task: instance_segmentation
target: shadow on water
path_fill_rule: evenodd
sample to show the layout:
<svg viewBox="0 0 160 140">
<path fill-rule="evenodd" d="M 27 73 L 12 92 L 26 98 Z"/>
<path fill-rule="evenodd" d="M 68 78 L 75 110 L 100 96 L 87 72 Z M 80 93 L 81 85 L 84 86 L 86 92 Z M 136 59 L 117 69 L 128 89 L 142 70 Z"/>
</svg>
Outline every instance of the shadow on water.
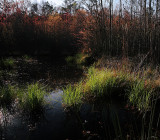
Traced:
<svg viewBox="0 0 160 140">
<path fill-rule="evenodd" d="M 61 97 L 62 91 L 60 90 L 55 91 L 57 92 L 52 92 L 50 95 L 45 97 L 45 99 L 47 102 L 43 115 L 39 116 L 39 118 L 36 117 L 38 116 L 21 116 L 18 112 L 16 115 L 9 114 L 11 115 L 7 117 L 8 124 L 4 126 L 4 134 L 3 134 L 6 139 L 54 139 L 79 138 L 81 137 L 81 128 L 79 127 L 77 119 L 73 116 L 68 116 L 64 111 L 63 106 L 62 108 Z"/>
<path fill-rule="evenodd" d="M 4 126 L 2 130 L 4 139 L 10 139 L 8 140 L 17 139 L 19 140 L 22 139 L 61 139 L 59 140 L 68 139 L 111 139 L 115 138 L 123 133 L 122 131 L 127 131 L 124 129 L 129 129 L 128 124 L 135 123 L 135 118 L 134 114 L 124 109 L 124 105 L 118 102 L 114 102 L 111 104 L 103 103 L 99 105 L 95 104 L 83 104 L 79 110 L 75 110 L 73 109 L 69 110 L 65 110 L 62 105 L 61 96 L 64 93 L 60 90 L 56 90 L 49 95 L 45 97 L 47 103 L 44 110 L 44 114 L 30 115 L 31 116 L 24 115 L 18 112 L 13 114 L 8 114 L 3 122 L 8 122 Z M 122 130 L 121 126 L 124 126 Z"/>
<path fill-rule="evenodd" d="M 4 80 L 8 80 L 12 82 L 10 83 L 16 83 L 21 84 L 32 83 L 36 81 L 47 82 L 47 84 L 49 84 L 54 88 L 59 87 L 63 85 L 65 85 L 71 82 L 75 82 L 79 80 L 82 76 L 83 74 L 83 70 L 76 67 L 72 67 L 68 66 L 64 59 L 64 58 L 53 59 L 46 57 L 41 57 L 39 58 L 30 58 L 27 60 L 23 58 L 15 58 L 15 64 L 14 69 L 10 70 L 3 71 L 4 75 L 3 73 Z"/>
</svg>

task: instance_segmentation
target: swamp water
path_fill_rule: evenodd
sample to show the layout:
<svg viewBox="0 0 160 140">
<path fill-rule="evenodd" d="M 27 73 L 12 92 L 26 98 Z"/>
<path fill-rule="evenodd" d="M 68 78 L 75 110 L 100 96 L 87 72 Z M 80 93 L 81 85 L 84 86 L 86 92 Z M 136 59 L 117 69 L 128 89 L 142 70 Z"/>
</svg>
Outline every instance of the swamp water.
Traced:
<svg viewBox="0 0 160 140">
<path fill-rule="evenodd" d="M 93 104 L 84 104 L 81 106 L 79 111 L 73 109 L 65 110 L 62 104 L 62 100 L 61 96 L 64 92 L 61 90 L 56 90 L 49 95 L 45 97 L 47 103 L 43 113 L 39 115 L 22 115 L 19 112 L 15 113 L 4 113 L 7 115 L 3 116 L 1 112 L 1 125 L 3 121 L 3 126 L 1 129 L 1 139 L 6 139 L 10 140 L 17 139 L 19 140 L 24 139 L 37 139 L 48 140 L 53 139 L 57 140 L 70 139 L 112 139 L 121 136 L 122 131 L 124 131 L 129 128 L 128 123 L 133 122 L 134 124 L 134 114 L 130 112 L 124 108 L 124 104 L 122 104 L 116 101 L 109 104 L 103 103 L 99 105 Z M 123 130 L 121 128 L 123 125 Z"/>
<path fill-rule="evenodd" d="M 43 112 L 39 113 L 29 114 L 25 114 L 20 110 L 13 109 L 9 111 L 6 109 L 0 110 L 0 139 L 14 140 L 37 140 L 35 139 L 42 140 L 62 140 L 66 139 L 77 140 L 85 140 L 83 139 L 91 140 L 108 139 L 106 140 L 121 139 L 122 133 L 125 138 L 128 136 L 133 137 L 140 132 L 142 123 L 136 122 L 142 117 L 137 115 L 137 111 L 126 108 L 122 100 L 116 99 L 112 101 L 107 102 L 87 103 L 80 106 L 79 110 L 75 109 L 67 109 L 63 106 L 62 101 L 62 96 L 63 92 L 60 88 L 70 83 L 74 83 L 78 81 L 83 76 L 83 71 L 79 69 L 75 69 L 71 67 L 64 65 L 59 65 L 59 61 L 49 64 L 44 62 L 40 63 L 35 60 L 25 61 L 20 59 L 16 60 L 16 61 L 16 65 L 11 74 L 11 76 L 7 69 L 3 77 L 4 81 L 5 82 L 9 81 L 14 84 L 25 85 L 28 83 L 33 83 L 36 81 L 47 81 L 54 89 L 57 88 L 58 90 L 53 91 L 50 95 L 45 97 L 47 103 L 44 108 Z"/>
</svg>

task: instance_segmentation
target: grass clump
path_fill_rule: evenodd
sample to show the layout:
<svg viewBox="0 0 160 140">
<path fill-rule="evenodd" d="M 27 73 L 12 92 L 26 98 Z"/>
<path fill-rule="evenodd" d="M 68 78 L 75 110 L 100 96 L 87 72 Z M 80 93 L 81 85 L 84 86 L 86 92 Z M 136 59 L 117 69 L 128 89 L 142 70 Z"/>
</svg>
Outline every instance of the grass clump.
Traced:
<svg viewBox="0 0 160 140">
<path fill-rule="evenodd" d="M 63 103 L 68 106 L 75 106 L 81 103 L 82 103 L 82 96 L 83 98 L 82 89 L 82 83 L 78 83 L 80 84 L 76 85 L 76 87 L 71 87 L 73 86 L 69 85 L 64 89 L 63 90 L 64 95 L 63 93 L 62 97 L 63 95 Z"/>
<path fill-rule="evenodd" d="M 21 94 L 19 95 L 21 107 L 25 110 L 28 111 L 39 111 L 43 108 L 44 102 L 45 104 L 44 96 L 48 94 L 47 93 L 44 86 L 40 84 L 38 82 L 33 84 L 28 85 L 26 89 L 21 91 Z"/>
<path fill-rule="evenodd" d="M 122 96 L 126 98 L 129 102 L 130 104 L 136 106 L 139 110 L 148 109 L 153 95 L 155 90 L 159 87 L 159 85 L 155 86 L 153 81 L 152 82 L 144 76 L 144 79 L 140 72 L 134 73 L 128 70 L 122 69 L 106 68 L 100 69 L 93 67 L 88 68 L 88 73 L 86 77 L 83 81 L 76 85 L 72 87 L 68 85 L 64 91 L 63 99 L 64 103 L 68 106 L 74 105 L 78 103 L 82 103 L 84 100 L 82 99 L 87 99 L 87 100 L 92 98 L 107 97 L 107 98 L 112 96 L 113 97 Z"/>
<path fill-rule="evenodd" d="M 3 105 L 7 106 L 12 104 L 11 103 L 15 100 L 17 92 L 17 88 L 16 90 L 15 86 L 9 85 L 10 84 L 6 85 L 0 86 L 0 105 L 5 106 Z"/>
<path fill-rule="evenodd" d="M 13 68 L 15 64 L 15 60 L 12 58 L 8 58 L 4 59 L 1 59 L 0 63 L 0 67 L 6 69 L 13 69 Z"/>
<path fill-rule="evenodd" d="M 154 89 L 155 88 L 153 88 L 149 85 L 145 85 L 145 81 L 143 80 L 141 80 L 137 82 L 132 83 L 134 84 L 132 85 L 131 86 L 131 90 L 130 90 L 128 95 L 129 101 L 129 102 L 138 107 L 139 110 L 143 109 L 147 110 L 145 109 L 148 109 L 150 104 Z"/>
<path fill-rule="evenodd" d="M 27 85 L 27 87 L 25 88 L 20 88 L 17 86 L 12 86 L 11 84 L 3 85 L 0 86 L 0 106 L 9 107 L 14 104 L 16 103 L 16 107 L 20 109 L 21 109 L 26 112 L 30 112 L 37 111 L 37 112 L 42 110 L 45 103 L 45 101 L 44 96 L 48 94 L 46 90 L 45 89 L 46 87 L 41 84 L 37 82 L 36 83 Z"/>
<path fill-rule="evenodd" d="M 110 94 L 112 92 L 113 88 L 117 86 L 116 80 L 117 81 L 116 77 L 114 77 L 114 73 L 109 70 L 99 70 L 92 67 L 88 70 L 89 75 L 88 73 L 88 75 L 86 81 L 85 79 L 84 92 L 87 92 L 88 94 L 92 94 L 96 96 L 101 96 L 105 94 L 105 93 Z"/>
<path fill-rule="evenodd" d="M 76 66 L 80 68 L 86 63 L 86 58 L 89 56 L 86 54 L 79 53 L 73 56 L 69 56 L 65 58 L 67 59 L 65 59 L 68 65 L 71 66 Z"/>
</svg>

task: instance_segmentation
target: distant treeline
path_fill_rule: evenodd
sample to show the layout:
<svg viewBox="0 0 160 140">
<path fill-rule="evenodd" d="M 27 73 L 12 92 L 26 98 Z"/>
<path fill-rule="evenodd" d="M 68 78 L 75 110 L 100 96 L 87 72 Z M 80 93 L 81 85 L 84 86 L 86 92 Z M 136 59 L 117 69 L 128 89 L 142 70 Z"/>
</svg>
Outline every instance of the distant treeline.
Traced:
<svg viewBox="0 0 160 140">
<path fill-rule="evenodd" d="M 158 62 L 160 58 L 160 4 L 159 0 L 141 0 L 137 1 L 129 0 L 127 2 L 123 0 L 119 0 L 117 8 L 113 8 L 113 0 L 106 1 L 104 0 L 89 0 L 85 1 L 83 0 L 79 1 L 69 0 L 64 2 L 66 4 L 57 11 L 51 6 L 46 6 L 40 15 L 35 13 L 38 13 L 36 8 L 32 8 L 32 12 L 29 13 L 21 8 L 17 8 L 13 13 L 9 14 L 2 13 L 0 17 L 0 51 L 4 53 L 30 53 L 39 54 L 44 53 L 59 54 L 72 54 L 81 51 L 87 53 L 91 53 L 95 56 L 105 55 L 114 56 L 120 56 L 124 58 L 131 56 L 146 56 L 146 58 L 154 62 Z"/>
</svg>

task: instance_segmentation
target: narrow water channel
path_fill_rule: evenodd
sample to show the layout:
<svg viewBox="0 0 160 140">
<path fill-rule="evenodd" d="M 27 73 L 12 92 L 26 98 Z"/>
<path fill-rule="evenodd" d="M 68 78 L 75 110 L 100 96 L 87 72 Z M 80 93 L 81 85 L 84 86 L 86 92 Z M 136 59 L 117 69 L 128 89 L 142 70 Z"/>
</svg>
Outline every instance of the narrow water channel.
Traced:
<svg viewBox="0 0 160 140">
<path fill-rule="evenodd" d="M 54 90 L 50 95 L 45 97 L 47 103 L 44 110 L 43 114 L 38 115 L 23 116 L 18 111 L 15 115 L 10 114 L 5 118 L 7 122 L 3 128 L 3 139 L 12 140 L 14 139 L 19 140 L 23 139 L 36 140 L 34 139 L 44 140 L 57 139 L 55 140 L 74 139 L 105 139 L 109 137 L 116 137 L 115 134 L 120 136 L 121 130 L 121 126 L 124 126 L 128 124 L 128 122 L 134 122 L 134 116 L 125 109 L 123 104 L 116 101 L 109 104 L 103 103 L 99 105 L 93 104 L 83 104 L 79 111 L 67 110 L 63 108 L 61 95 L 63 94 L 63 90 Z"/>
</svg>

